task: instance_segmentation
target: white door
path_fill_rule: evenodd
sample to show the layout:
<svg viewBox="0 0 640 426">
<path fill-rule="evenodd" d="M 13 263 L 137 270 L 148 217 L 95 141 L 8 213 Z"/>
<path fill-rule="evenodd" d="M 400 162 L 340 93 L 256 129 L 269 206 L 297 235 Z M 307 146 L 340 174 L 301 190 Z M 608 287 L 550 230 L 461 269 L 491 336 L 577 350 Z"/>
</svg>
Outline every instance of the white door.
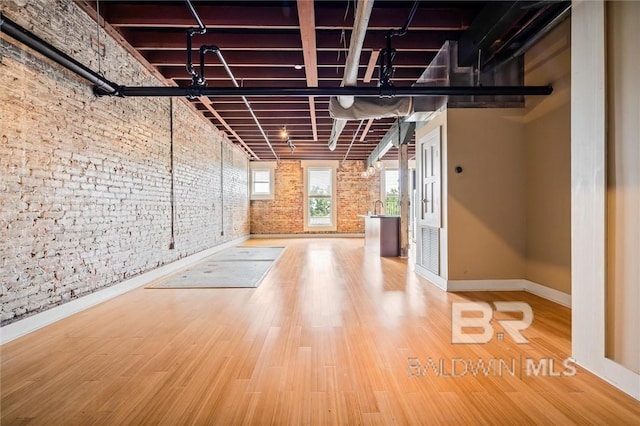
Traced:
<svg viewBox="0 0 640 426">
<path fill-rule="evenodd" d="M 431 131 L 420 140 L 419 175 L 418 180 L 420 184 L 419 191 L 419 195 L 420 199 L 418 203 L 420 225 L 440 228 L 441 224 L 441 126 Z"/>
</svg>

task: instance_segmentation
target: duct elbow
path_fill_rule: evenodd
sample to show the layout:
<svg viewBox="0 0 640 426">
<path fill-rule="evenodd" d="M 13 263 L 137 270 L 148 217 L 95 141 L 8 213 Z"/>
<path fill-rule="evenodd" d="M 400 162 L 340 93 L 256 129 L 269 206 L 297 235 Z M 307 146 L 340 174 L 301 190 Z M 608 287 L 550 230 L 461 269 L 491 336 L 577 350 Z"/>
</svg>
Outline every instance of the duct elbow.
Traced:
<svg viewBox="0 0 640 426">
<path fill-rule="evenodd" d="M 354 96 L 338 96 L 337 98 L 339 103 L 342 108 L 347 109 L 353 106 L 355 100 Z"/>
<path fill-rule="evenodd" d="M 359 120 L 375 118 L 382 118 L 406 116 L 413 112 L 413 98 L 409 97 L 387 98 L 374 98 L 360 97 L 356 98 L 352 97 L 353 101 L 351 108 L 344 108 L 341 102 L 341 97 L 335 98 L 331 97 L 329 104 L 329 111 L 332 118 L 344 120 Z"/>
<path fill-rule="evenodd" d="M 328 145 L 330 151 L 334 151 L 337 145 L 338 140 L 347 122 L 346 120 L 337 119 L 333 121 L 331 133 L 329 140 Z"/>
</svg>

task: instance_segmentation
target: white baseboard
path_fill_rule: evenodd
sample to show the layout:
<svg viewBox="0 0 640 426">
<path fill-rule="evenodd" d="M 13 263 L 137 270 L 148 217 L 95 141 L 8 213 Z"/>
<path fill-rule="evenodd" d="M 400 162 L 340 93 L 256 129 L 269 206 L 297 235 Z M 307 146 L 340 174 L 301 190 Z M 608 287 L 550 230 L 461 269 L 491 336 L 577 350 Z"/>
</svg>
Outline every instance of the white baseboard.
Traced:
<svg viewBox="0 0 640 426">
<path fill-rule="evenodd" d="M 300 233 L 293 233 L 291 234 L 252 234 L 249 236 L 253 239 L 277 239 L 300 238 L 364 238 L 364 233 L 318 233 L 314 234 Z"/>
<path fill-rule="evenodd" d="M 440 276 L 433 273 L 420 265 L 416 263 L 414 265 L 414 269 L 416 273 L 426 279 L 432 283 L 437 287 L 444 291 L 447 291 L 447 280 Z"/>
<path fill-rule="evenodd" d="M 560 291 L 528 280 L 523 280 L 526 281 L 526 286 L 525 290 L 530 293 L 554 302 L 566 307 L 571 308 L 571 295 Z"/>
<path fill-rule="evenodd" d="M 194 254 L 119 283 L 73 300 L 9 324 L 0 328 L 0 345 L 4 344 L 65 318 L 123 294 L 172 273 L 176 272 L 197 262 L 217 252 L 237 245 L 249 239 L 249 236 L 244 236 Z"/>
<path fill-rule="evenodd" d="M 525 279 L 510 279 L 506 280 L 450 280 L 446 282 L 446 290 L 454 292 L 469 291 L 525 291 L 567 307 L 571 308 L 571 295 L 551 288 Z"/>
<path fill-rule="evenodd" d="M 448 280 L 446 284 L 446 290 L 451 292 L 474 291 L 526 291 L 526 280 L 520 279 L 505 279 L 503 280 Z"/>
<path fill-rule="evenodd" d="M 640 402 L 640 374 L 629 369 L 604 356 L 596 360 L 585 360 L 577 358 L 572 359 L 577 365 L 626 393 Z"/>
<path fill-rule="evenodd" d="M 628 369 L 608 358 L 604 358 L 603 363 L 603 374 L 596 374 L 600 377 L 640 401 L 640 374 Z"/>
</svg>

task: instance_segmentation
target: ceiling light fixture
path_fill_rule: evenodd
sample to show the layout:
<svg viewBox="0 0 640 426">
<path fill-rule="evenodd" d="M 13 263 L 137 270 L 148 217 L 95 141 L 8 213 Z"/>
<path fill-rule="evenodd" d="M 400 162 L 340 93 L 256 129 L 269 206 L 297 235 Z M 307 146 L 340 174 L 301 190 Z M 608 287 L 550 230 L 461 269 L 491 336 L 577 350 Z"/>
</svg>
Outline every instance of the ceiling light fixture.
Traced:
<svg viewBox="0 0 640 426">
<path fill-rule="evenodd" d="M 294 67 L 294 69 L 299 70 L 301 70 L 303 67 L 303 65 L 299 64 L 295 64 Z"/>
<path fill-rule="evenodd" d="M 283 126 L 280 131 L 280 136 L 282 139 L 283 140 L 287 140 L 288 138 L 288 133 L 286 129 L 286 126 Z"/>
<path fill-rule="evenodd" d="M 291 153 L 293 153 L 295 149 L 295 145 L 293 144 L 292 140 L 288 138 L 286 141 L 287 145 L 291 151 Z"/>
</svg>

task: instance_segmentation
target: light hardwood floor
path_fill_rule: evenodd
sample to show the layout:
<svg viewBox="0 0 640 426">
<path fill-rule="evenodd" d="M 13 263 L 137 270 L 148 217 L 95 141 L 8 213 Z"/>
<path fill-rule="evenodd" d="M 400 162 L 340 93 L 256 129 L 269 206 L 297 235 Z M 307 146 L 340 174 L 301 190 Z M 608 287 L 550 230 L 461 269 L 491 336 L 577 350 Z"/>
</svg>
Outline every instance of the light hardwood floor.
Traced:
<svg viewBox="0 0 640 426">
<path fill-rule="evenodd" d="M 570 310 L 548 301 L 522 292 L 448 294 L 417 277 L 402 259 L 382 259 L 364 249 L 362 239 L 305 239 L 297 240 L 251 240 L 249 245 L 286 246 L 285 252 L 258 289 L 138 289 L 17 340 L 1 347 L 1 424 L 225 424 L 508 424 L 639 424 L 640 403 L 580 368 L 574 377 L 537 377 L 526 374 L 525 359 L 554 359 L 554 374 L 563 371 L 562 362 L 570 352 Z M 530 343 L 517 345 L 507 337 L 484 344 L 451 344 L 451 302 L 468 300 L 489 301 L 504 300 L 528 302 L 534 309 L 533 325 L 524 332 Z M 493 359 L 517 366 L 512 376 L 509 370 L 462 374 L 465 366 Z M 426 371 L 409 366 L 426 365 L 430 357 L 438 367 L 413 378 L 408 372 Z M 451 375 L 453 363 L 460 377 L 435 376 L 442 358 L 445 373 Z"/>
</svg>

